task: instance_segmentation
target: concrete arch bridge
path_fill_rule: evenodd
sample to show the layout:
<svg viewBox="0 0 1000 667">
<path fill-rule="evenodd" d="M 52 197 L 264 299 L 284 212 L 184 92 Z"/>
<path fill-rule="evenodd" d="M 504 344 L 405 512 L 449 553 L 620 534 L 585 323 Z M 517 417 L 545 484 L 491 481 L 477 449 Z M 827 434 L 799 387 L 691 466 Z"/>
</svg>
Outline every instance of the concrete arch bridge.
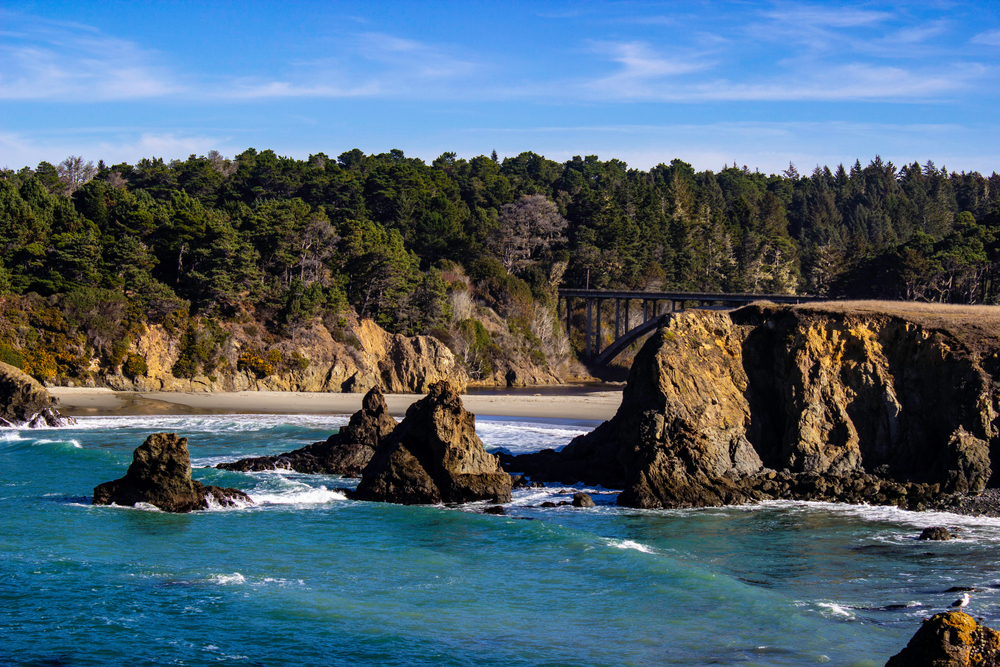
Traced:
<svg viewBox="0 0 1000 667">
<path fill-rule="evenodd" d="M 607 364 L 638 339 L 658 328 L 668 314 L 691 308 L 731 309 L 757 301 L 768 301 L 781 304 L 795 304 L 830 300 L 824 297 L 791 295 L 695 292 L 659 292 L 576 289 L 562 289 L 558 291 L 560 318 L 565 314 L 567 335 L 572 331 L 572 312 L 573 300 L 582 299 L 586 301 L 585 349 L 586 359 L 593 365 L 602 366 Z M 600 315 L 603 301 L 615 301 L 615 322 L 614 341 L 602 350 L 602 319 Z M 630 307 L 633 302 L 640 302 L 642 315 L 640 322 L 631 328 Z"/>
</svg>

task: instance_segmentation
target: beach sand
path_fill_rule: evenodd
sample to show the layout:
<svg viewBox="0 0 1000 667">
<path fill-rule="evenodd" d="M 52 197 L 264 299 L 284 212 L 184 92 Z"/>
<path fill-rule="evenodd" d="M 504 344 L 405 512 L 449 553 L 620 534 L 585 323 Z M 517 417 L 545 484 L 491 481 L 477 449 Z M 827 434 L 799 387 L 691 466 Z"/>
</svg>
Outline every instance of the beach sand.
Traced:
<svg viewBox="0 0 1000 667">
<path fill-rule="evenodd" d="M 363 394 L 253 391 L 255 392 L 205 393 L 160 392 L 153 393 L 119 392 L 108 389 L 52 387 L 48 389 L 59 401 L 59 411 L 71 416 L 108 415 L 237 414 L 352 414 L 361 408 Z M 521 418 L 603 421 L 611 418 L 620 406 L 622 396 L 620 391 L 596 391 L 586 393 L 533 395 L 524 393 L 504 394 L 462 394 L 463 406 L 476 415 Z M 409 406 L 423 396 L 415 394 L 388 394 L 386 401 L 392 416 L 402 417 Z"/>
</svg>

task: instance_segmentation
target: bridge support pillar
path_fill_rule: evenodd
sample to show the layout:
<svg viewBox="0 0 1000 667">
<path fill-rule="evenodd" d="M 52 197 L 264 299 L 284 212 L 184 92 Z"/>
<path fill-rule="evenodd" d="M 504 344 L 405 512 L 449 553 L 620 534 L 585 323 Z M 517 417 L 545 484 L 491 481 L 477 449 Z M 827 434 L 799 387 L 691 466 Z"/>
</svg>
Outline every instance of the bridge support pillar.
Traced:
<svg viewBox="0 0 1000 667">
<path fill-rule="evenodd" d="M 620 299 L 615 298 L 615 326 L 614 339 L 617 340 L 620 336 L 620 303 L 621 305 Z"/>
<path fill-rule="evenodd" d="M 586 357 L 589 361 L 592 356 L 592 308 L 593 300 L 588 298 L 586 301 Z"/>
<path fill-rule="evenodd" d="M 628 333 L 630 325 L 629 310 L 630 300 L 626 299 L 624 303 L 624 329 L 623 334 Z"/>
<path fill-rule="evenodd" d="M 596 325 L 595 348 L 595 355 L 599 355 L 601 351 L 602 337 L 602 319 L 601 315 L 602 309 L 602 299 L 596 299 Z"/>
</svg>

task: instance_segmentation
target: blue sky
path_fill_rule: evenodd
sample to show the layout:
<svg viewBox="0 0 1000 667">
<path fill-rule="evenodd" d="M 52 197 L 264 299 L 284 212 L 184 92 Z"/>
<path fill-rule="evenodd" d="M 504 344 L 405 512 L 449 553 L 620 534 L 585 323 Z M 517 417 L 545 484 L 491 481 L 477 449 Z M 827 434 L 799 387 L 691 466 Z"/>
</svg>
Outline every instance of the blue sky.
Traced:
<svg viewBox="0 0 1000 667">
<path fill-rule="evenodd" d="M 645 169 L 678 157 L 704 170 L 735 163 L 776 173 L 792 162 L 804 173 L 819 164 L 867 162 L 877 154 L 896 163 L 931 160 L 952 170 L 1000 171 L 1000 3 L 918 2 L 883 3 L 771 2 L 307 2 L 0 2 L 0 166 L 15 168 L 77 155 L 112 163 L 154 156 L 170 159 L 217 150 L 230 157 L 250 146 L 300 158 L 319 151 L 334 156 L 355 147 L 369 153 L 397 149 L 429 161 L 448 150 L 468 158 L 495 150 L 503 157 L 530 150 L 556 160 L 594 154 Z"/>
</svg>

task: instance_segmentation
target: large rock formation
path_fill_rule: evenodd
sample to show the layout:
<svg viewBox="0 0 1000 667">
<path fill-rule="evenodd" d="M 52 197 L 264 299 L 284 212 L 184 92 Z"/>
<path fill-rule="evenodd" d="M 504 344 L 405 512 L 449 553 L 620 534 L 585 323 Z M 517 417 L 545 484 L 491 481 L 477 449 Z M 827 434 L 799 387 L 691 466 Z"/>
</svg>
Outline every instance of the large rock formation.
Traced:
<svg viewBox="0 0 1000 667">
<path fill-rule="evenodd" d="M 979 623 L 972 617 L 962 612 L 940 613 L 925 621 L 904 649 L 886 662 L 886 667 L 994 667 L 1000 663 L 1000 633 Z"/>
<path fill-rule="evenodd" d="M 76 423 L 73 419 L 59 414 L 56 408 L 56 401 L 44 387 L 33 378 L 12 365 L 0 362 L 0 427 L 19 427 L 60 426 Z"/>
<path fill-rule="evenodd" d="M 377 387 L 370 390 L 364 397 L 361 410 L 352 415 L 348 424 L 323 442 L 318 442 L 296 450 L 278 455 L 243 459 L 239 461 L 219 464 L 217 468 L 242 472 L 284 469 L 305 473 L 337 474 L 348 477 L 358 477 L 370 461 L 380 441 L 391 433 L 397 425 L 396 421 L 390 416 L 381 390 Z"/>
<path fill-rule="evenodd" d="M 210 499 L 219 505 L 232 506 L 237 501 L 251 503 L 249 496 L 237 489 L 203 485 L 190 477 L 192 471 L 186 438 L 180 438 L 174 433 L 158 433 L 150 435 L 134 452 L 132 462 L 123 478 L 102 484 L 94 488 L 93 504 L 131 506 L 141 502 L 153 505 L 164 511 L 180 513 L 209 508 Z"/>
<path fill-rule="evenodd" d="M 644 508 L 716 505 L 769 497 L 827 498 L 898 504 L 918 508 L 947 494 L 978 493 L 987 485 L 998 446 L 993 379 L 983 366 L 1000 366 L 1000 345 L 980 349 L 947 334 L 897 316 L 755 305 L 731 313 L 688 311 L 674 315 L 645 345 L 633 363 L 621 408 L 614 418 L 561 450 L 504 459 L 507 469 L 562 483 L 582 482 L 624 489 L 618 504 Z"/>
<path fill-rule="evenodd" d="M 438 382 L 431 385 L 427 396 L 410 406 L 403 421 L 379 445 L 371 461 L 362 473 L 362 479 L 353 495 L 355 499 L 407 504 L 461 503 L 478 500 L 509 501 L 511 496 L 511 477 L 503 471 L 497 458 L 484 450 L 482 442 L 475 432 L 475 416 L 463 408 L 459 395 L 447 382 Z"/>
</svg>

